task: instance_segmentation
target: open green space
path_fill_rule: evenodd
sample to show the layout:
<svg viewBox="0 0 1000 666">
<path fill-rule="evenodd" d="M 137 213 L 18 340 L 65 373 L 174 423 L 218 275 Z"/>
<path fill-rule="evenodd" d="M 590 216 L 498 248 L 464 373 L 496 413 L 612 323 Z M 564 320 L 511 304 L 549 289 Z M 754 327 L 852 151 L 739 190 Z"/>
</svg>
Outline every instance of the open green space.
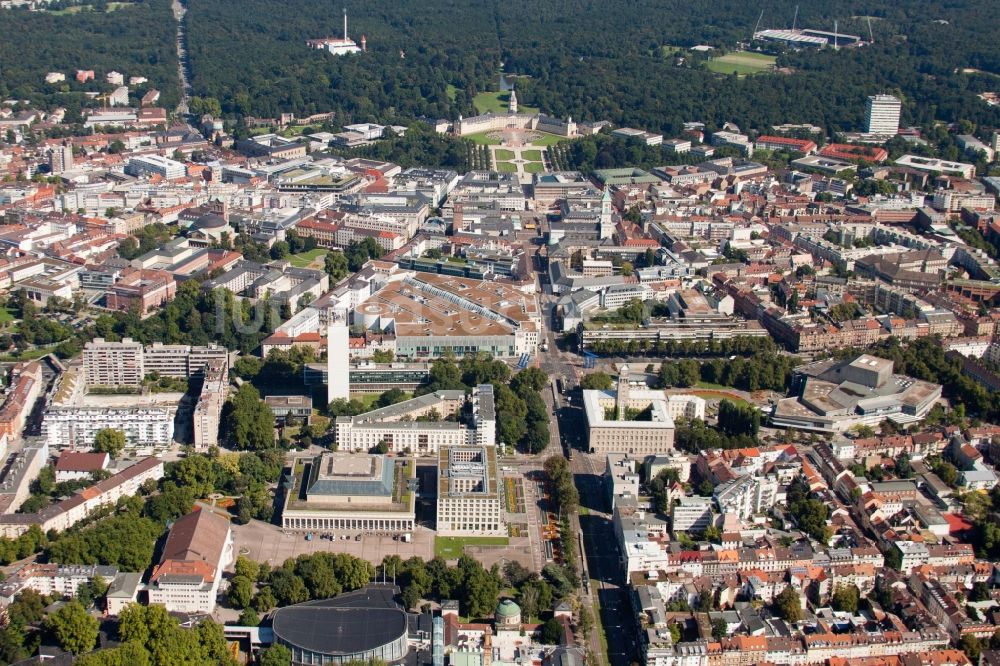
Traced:
<svg viewBox="0 0 1000 666">
<path fill-rule="evenodd" d="M 54 344 L 26 350 L 17 353 L 0 355 L 0 362 L 14 362 L 34 360 L 42 357 L 52 352 L 57 345 Z"/>
<path fill-rule="evenodd" d="M 545 147 L 554 145 L 563 141 L 568 141 L 567 137 L 547 133 L 543 133 L 541 137 L 531 142 L 531 145 Z"/>
<path fill-rule="evenodd" d="M 278 133 L 283 137 L 290 138 L 296 137 L 305 134 L 310 134 L 318 131 L 318 127 L 311 125 L 291 125 L 284 128 Z"/>
<path fill-rule="evenodd" d="M 515 153 L 512 151 L 504 149 L 495 149 L 494 153 L 497 160 L 513 160 L 515 157 Z"/>
<path fill-rule="evenodd" d="M 458 89 L 457 87 L 451 84 L 447 84 L 446 89 L 446 93 L 448 96 L 449 100 L 453 102 L 456 98 L 457 93 Z"/>
<path fill-rule="evenodd" d="M 738 51 L 710 59 L 706 65 L 709 70 L 721 74 L 753 75 L 771 70 L 775 67 L 776 57 L 768 55 L 741 51 Z"/>
<path fill-rule="evenodd" d="M 462 138 L 470 140 L 479 145 L 500 145 L 503 141 L 497 136 L 491 136 L 492 132 L 482 132 L 463 136 Z"/>
<path fill-rule="evenodd" d="M 509 173 L 516 173 L 517 169 L 516 165 L 510 162 L 499 161 L 501 162 L 497 162 L 497 171 Z"/>
<path fill-rule="evenodd" d="M 525 173 L 541 173 L 545 171 L 544 163 L 538 162 L 528 162 L 524 164 L 523 169 Z"/>
<path fill-rule="evenodd" d="M 329 251 L 323 248 L 317 248 L 305 252 L 289 256 L 289 260 L 292 265 L 299 268 L 306 268 L 317 258 L 325 255 Z"/>
<path fill-rule="evenodd" d="M 733 388 L 722 388 L 720 389 L 704 389 L 687 391 L 691 394 L 702 398 L 707 401 L 716 400 L 727 400 L 740 407 L 751 406 L 750 403 L 733 393 Z"/>
<path fill-rule="evenodd" d="M 709 382 L 700 381 L 695 384 L 695 388 L 707 389 L 711 389 L 724 391 L 728 391 L 732 390 L 732 387 L 728 387 L 723 385 Z"/>
<path fill-rule="evenodd" d="M 526 160 L 533 161 L 542 162 L 542 152 L 539 150 L 523 150 L 521 153 L 522 158 Z"/>
<path fill-rule="evenodd" d="M 447 559 L 458 559 L 464 552 L 465 546 L 505 546 L 509 544 L 509 537 L 440 537 L 435 537 L 435 556 L 439 556 Z"/>
<path fill-rule="evenodd" d="M 482 114 L 490 112 L 495 113 L 504 113 L 508 112 L 510 93 L 509 91 L 497 91 L 495 92 L 485 92 L 477 94 L 473 100 L 474 105 L 478 112 Z M 521 113 L 538 113 L 538 108 L 525 106 L 518 104 L 518 111 Z"/>
<path fill-rule="evenodd" d="M 364 406 L 367 412 L 374 409 L 374 404 L 379 398 L 381 394 L 377 393 L 350 393 L 350 399 L 360 401 Z M 411 392 L 404 392 L 405 399 L 409 399 L 413 397 Z"/>
<path fill-rule="evenodd" d="M 15 320 L 15 318 L 12 310 L 9 308 L 3 307 L 5 308 L 0 308 L 0 324 L 4 324 L 9 323 Z"/>
<path fill-rule="evenodd" d="M 76 14 L 85 11 L 96 11 L 92 5 L 76 5 L 58 10 L 46 11 L 54 15 L 67 15 Z M 133 6 L 134 3 L 128 2 L 108 2 L 106 8 L 105 12 L 109 13 L 122 8 Z"/>
</svg>

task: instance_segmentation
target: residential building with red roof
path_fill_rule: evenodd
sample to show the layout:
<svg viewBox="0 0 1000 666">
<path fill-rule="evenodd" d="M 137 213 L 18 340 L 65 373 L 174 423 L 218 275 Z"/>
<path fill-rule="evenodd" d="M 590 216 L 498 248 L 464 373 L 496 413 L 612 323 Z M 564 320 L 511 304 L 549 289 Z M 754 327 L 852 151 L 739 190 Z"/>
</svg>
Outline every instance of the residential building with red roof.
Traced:
<svg viewBox="0 0 1000 666">
<path fill-rule="evenodd" d="M 228 519 L 206 509 L 194 511 L 178 519 L 170 529 L 159 564 L 155 566 L 148 585 L 149 603 L 164 605 L 169 612 L 210 613 L 214 611 L 223 570 L 234 559 L 234 548 L 231 527 Z"/>
</svg>

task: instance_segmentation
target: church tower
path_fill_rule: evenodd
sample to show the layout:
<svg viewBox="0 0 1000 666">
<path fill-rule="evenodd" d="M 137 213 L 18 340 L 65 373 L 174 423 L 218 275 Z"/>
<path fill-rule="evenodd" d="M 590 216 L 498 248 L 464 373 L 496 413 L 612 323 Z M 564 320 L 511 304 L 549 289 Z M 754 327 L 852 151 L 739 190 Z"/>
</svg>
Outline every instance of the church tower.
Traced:
<svg viewBox="0 0 1000 666">
<path fill-rule="evenodd" d="M 508 112 L 511 114 L 517 114 L 518 110 L 518 104 L 516 95 L 516 91 L 512 87 L 510 92 L 509 101 L 509 105 Z"/>
<path fill-rule="evenodd" d="M 613 207 L 611 196 L 606 186 L 601 202 L 600 226 L 599 235 L 601 239 L 611 238 L 614 232 Z"/>
</svg>

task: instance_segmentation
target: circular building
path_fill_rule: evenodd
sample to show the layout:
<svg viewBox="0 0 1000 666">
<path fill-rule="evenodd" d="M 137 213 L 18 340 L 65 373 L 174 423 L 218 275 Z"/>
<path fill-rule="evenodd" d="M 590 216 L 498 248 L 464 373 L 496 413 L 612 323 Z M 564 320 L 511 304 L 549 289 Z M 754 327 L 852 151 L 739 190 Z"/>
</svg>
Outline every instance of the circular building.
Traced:
<svg viewBox="0 0 1000 666">
<path fill-rule="evenodd" d="M 272 626 L 275 642 L 283 644 L 292 651 L 292 666 L 307 666 L 317 664 L 339 664 L 380 660 L 389 663 L 403 659 L 408 651 L 408 626 L 406 612 L 395 603 L 391 589 L 366 588 L 331 599 L 313 601 L 278 609 L 272 616 Z"/>
<path fill-rule="evenodd" d="M 500 627 L 521 626 L 521 610 L 517 603 L 510 599 L 502 599 L 495 610 L 495 622 L 498 628 Z"/>
</svg>

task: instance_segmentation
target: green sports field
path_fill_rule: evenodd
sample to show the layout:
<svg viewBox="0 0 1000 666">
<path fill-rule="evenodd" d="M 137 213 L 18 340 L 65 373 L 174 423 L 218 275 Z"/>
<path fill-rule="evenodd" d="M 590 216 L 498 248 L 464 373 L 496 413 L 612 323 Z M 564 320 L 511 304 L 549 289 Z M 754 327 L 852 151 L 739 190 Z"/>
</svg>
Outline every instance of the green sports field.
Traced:
<svg viewBox="0 0 1000 666">
<path fill-rule="evenodd" d="M 773 70 L 776 62 L 776 57 L 757 53 L 739 51 L 714 58 L 708 61 L 706 65 L 709 70 L 721 74 L 751 75 Z"/>
<path fill-rule="evenodd" d="M 465 546 L 505 546 L 509 544 L 509 538 L 505 537 L 435 537 L 435 555 L 447 559 L 457 559 L 463 554 Z"/>
</svg>

